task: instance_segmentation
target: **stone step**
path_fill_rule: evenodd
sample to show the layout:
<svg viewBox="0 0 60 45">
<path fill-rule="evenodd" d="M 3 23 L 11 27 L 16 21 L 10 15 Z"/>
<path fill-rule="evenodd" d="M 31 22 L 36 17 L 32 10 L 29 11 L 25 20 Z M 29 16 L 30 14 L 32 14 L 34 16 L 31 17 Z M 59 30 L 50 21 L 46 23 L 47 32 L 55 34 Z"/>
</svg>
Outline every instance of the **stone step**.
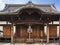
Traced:
<svg viewBox="0 0 60 45">
<path fill-rule="evenodd" d="M 15 44 L 7 43 L 0 43 L 0 45 L 59 45 L 59 43 L 48 43 L 50 44 L 44 43 L 36 43 L 32 44 L 20 43 L 13 43 Z"/>
</svg>

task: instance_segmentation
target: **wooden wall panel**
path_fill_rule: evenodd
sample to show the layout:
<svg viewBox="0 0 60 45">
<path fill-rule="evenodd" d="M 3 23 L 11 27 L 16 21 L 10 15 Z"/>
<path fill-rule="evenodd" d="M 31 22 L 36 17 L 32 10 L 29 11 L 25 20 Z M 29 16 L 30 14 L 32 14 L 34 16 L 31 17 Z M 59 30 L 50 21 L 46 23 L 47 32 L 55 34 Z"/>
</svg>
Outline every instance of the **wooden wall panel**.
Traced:
<svg viewBox="0 0 60 45">
<path fill-rule="evenodd" d="M 17 38 L 19 36 L 20 38 L 20 26 L 16 26 L 16 34 L 15 34 Z"/>
<path fill-rule="evenodd" d="M 20 29 L 21 27 L 20 32 L 20 37 L 27 37 L 27 30 L 26 26 L 21 26 Z"/>
<path fill-rule="evenodd" d="M 32 25 L 32 29 L 31 38 L 44 37 L 45 33 L 44 35 L 44 26 L 36 25 Z M 19 37 L 29 37 L 27 30 L 28 27 L 25 25 L 17 25 L 16 28 L 16 36 Z"/>
<path fill-rule="evenodd" d="M 33 37 L 37 37 L 37 26 L 33 26 L 32 31 L 32 35 Z"/>
<path fill-rule="evenodd" d="M 44 26 L 36 25 L 35 24 L 32 28 L 33 32 L 32 33 L 33 37 L 43 37 L 45 35 L 44 32 Z"/>
<path fill-rule="evenodd" d="M 49 26 L 49 36 L 52 37 L 57 37 L 57 26 Z"/>
<path fill-rule="evenodd" d="M 19 37 L 28 37 L 27 29 L 26 25 L 17 25 L 16 28 L 16 36 Z"/>
<path fill-rule="evenodd" d="M 41 33 L 39 33 L 40 37 L 43 37 L 45 35 L 44 32 L 44 26 L 40 26 L 39 30 L 40 28 L 39 32 Z"/>
<path fill-rule="evenodd" d="M 7 25 L 4 25 L 3 28 L 3 36 L 4 36 L 7 37 L 5 36 L 10 37 L 11 35 L 11 26 Z"/>
</svg>

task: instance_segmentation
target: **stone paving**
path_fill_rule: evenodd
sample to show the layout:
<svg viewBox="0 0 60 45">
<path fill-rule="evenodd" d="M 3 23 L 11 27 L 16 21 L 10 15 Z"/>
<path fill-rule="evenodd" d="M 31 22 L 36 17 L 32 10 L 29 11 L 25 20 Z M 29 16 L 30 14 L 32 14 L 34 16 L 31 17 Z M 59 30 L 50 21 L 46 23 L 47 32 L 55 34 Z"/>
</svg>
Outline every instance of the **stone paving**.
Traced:
<svg viewBox="0 0 60 45">
<path fill-rule="evenodd" d="M 60 45 L 57 43 L 48 43 L 50 44 L 44 43 L 36 43 L 32 44 L 20 43 L 10 44 L 12 43 L 0 43 L 0 45 Z"/>
</svg>

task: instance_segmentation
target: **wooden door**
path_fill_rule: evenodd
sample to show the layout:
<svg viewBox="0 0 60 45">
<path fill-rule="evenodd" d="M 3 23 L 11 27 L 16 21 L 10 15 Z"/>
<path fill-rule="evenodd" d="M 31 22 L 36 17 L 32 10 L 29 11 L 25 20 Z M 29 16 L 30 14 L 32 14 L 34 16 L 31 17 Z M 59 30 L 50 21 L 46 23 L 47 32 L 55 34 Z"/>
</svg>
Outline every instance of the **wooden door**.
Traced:
<svg viewBox="0 0 60 45">
<path fill-rule="evenodd" d="M 32 30 L 32 36 L 35 38 L 39 37 L 43 37 L 45 35 L 44 32 L 44 26 L 40 25 L 36 25 L 32 26 L 32 28 L 33 32 Z"/>
<path fill-rule="evenodd" d="M 3 28 L 3 36 L 6 37 L 10 37 L 11 35 L 11 26 L 9 25 L 4 25 Z"/>
<path fill-rule="evenodd" d="M 35 25 L 33 26 L 32 27 L 32 37 L 35 38 L 37 37 L 37 26 Z"/>
<path fill-rule="evenodd" d="M 43 38 L 45 35 L 44 31 L 44 27 L 45 26 L 41 25 L 40 24 L 39 33 L 40 38 Z"/>
<path fill-rule="evenodd" d="M 25 25 L 17 25 L 16 28 L 16 33 L 17 37 L 23 38 L 27 38 L 28 36 L 27 30 L 27 26 Z"/>
</svg>

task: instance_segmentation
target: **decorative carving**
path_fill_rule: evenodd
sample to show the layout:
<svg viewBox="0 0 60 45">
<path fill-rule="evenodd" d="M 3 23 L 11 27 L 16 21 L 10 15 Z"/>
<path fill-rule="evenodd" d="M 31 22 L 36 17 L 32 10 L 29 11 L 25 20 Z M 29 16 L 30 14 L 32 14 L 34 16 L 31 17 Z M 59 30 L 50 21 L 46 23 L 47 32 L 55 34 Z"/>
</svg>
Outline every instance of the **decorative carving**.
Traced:
<svg viewBox="0 0 60 45">
<path fill-rule="evenodd" d="M 26 6 L 27 7 L 33 7 L 34 6 L 32 2 L 30 1 L 29 1 Z"/>
</svg>

